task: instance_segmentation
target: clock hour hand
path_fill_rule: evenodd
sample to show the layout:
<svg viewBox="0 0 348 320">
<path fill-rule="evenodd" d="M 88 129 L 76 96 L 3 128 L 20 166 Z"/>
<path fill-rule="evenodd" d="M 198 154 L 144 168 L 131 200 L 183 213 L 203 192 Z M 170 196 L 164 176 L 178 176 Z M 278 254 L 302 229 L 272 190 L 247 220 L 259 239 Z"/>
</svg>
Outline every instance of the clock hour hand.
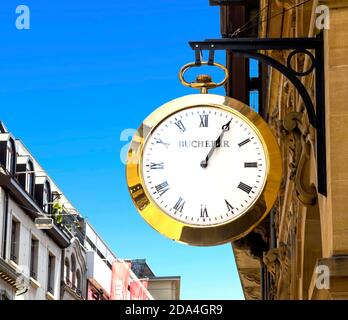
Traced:
<svg viewBox="0 0 348 320">
<path fill-rule="evenodd" d="M 206 168 L 208 166 L 208 162 L 214 152 L 214 151 L 216 147 L 220 147 L 221 143 L 221 138 L 223 134 L 223 132 L 214 143 L 208 154 L 205 158 L 206 159 L 202 160 L 200 164 L 202 168 Z"/>
<path fill-rule="evenodd" d="M 229 131 L 230 127 L 230 122 L 231 124 L 232 118 L 229 122 L 222 126 L 222 132 L 214 143 L 208 154 L 205 158 L 205 159 L 201 161 L 200 166 L 203 168 L 207 168 L 209 160 L 213 154 L 216 148 L 221 146 L 221 140 L 225 132 Z"/>
</svg>

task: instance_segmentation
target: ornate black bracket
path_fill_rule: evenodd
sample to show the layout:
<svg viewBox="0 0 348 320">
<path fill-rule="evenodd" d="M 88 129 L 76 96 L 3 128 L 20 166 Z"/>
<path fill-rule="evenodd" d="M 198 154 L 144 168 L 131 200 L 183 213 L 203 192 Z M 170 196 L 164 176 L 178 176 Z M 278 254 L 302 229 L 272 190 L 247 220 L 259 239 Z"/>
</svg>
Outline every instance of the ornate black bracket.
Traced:
<svg viewBox="0 0 348 320">
<path fill-rule="evenodd" d="M 317 174 L 318 192 L 326 197 L 327 193 L 326 151 L 325 126 L 325 96 L 324 73 L 324 63 L 323 40 L 321 36 L 314 38 L 240 38 L 210 39 L 198 42 L 192 41 L 188 43 L 195 52 L 196 63 L 199 63 L 200 52 L 204 50 L 209 50 L 209 62 L 214 56 L 213 52 L 216 50 L 227 50 L 239 55 L 249 58 L 255 59 L 276 69 L 289 79 L 290 82 L 294 85 L 302 99 L 305 106 L 310 124 L 317 129 Z M 294 55 L 301 53 L 309 56 L 311 63 L 309 69 L 302 72 L 298 72 L 291 67 L 291 61 Z M 288 56 L 286 65 L 265 54 L 257 52 L 260 50 L 292 50 Z M 313 100 L 307 89 L 299 78 L 310 74 L 315 71 L 315 97 Z"/>
</svg>

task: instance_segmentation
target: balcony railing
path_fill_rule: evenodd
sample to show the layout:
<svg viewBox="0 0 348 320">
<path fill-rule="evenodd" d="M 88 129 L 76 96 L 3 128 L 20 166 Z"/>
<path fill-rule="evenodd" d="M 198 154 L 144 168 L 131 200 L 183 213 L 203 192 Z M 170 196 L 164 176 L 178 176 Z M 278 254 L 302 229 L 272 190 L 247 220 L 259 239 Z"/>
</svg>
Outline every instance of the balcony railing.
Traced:
<svg viewBox="0 0 348 320">
<path fill-rule="evenodd" d="M 63 220 L 62 224 L 58 225 L 60 228 L 64 230 L 68 230 L 71 234 L 79 239 L 80 243 L 84 243 L 85 239 L 85 231 L 84 222 L 82 218 L 74 215 L 69 215 L 65 212 L 63 210 Z"/>
</svg>

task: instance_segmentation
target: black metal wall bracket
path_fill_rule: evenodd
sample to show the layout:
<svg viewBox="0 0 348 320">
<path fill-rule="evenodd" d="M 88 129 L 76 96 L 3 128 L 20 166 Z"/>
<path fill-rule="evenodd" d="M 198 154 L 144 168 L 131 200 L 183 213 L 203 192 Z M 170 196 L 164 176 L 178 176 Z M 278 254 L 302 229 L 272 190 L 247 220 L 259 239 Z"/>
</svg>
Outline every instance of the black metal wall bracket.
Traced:
<svg viewBox="0 0 348 320">
<path fill-rule="evenodd" d="M 308 115 L 309 123 L 316 129 L 317 135 L 317 146 L 316 150 L 317 164 L 317 184 L 318 192 L 326 197 L 327 193 L 327 179 L 326 156 L 325 121 L 325 99 L 324 66 L 324 49 L 322 36 L 314 38 L 239 38 L 209 39 L 197 42 L 193 41 L 188 42 L 190 46 L 195 52 L 195 57 L 196 63 L 199 63 L 200 52 L 204 50 L 209 51 L 209 62 L 214 56 L 213 52 L 216 50 L 226 50 L 245 57 L 255 59 L 276 69 L 289 79 L 297 90 L 302 99 Z M 292 68 L 291 63 L 292 58 L 298 53 L 302 53 L 309 56 L 311 63 L 309 69 L 302 72 L 297 71 Z M 258 52 L 260 50 L 290 50 L 286 64 L 284 64 L 265 54 Z M 315 96 L 312 100 L 311 95 L 299 78 L 310 74 L 315 71 Z"/>
</svg>

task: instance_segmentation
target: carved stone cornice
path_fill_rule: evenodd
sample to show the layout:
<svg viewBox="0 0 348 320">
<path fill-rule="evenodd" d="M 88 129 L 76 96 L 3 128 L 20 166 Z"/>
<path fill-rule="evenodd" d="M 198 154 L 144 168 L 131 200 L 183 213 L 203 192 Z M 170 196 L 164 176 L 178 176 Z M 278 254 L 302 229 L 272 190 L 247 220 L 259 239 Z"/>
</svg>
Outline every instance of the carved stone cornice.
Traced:
<svg viewBox="0 0 348 320">
<path fill-rule="evenodd" d="M 255 273 L 255 270 L 252 268 L 249 270 L 245 268 L 244 270 L 243 268 L 242 276 L 243 278 L 255 284 L 256 285 L 260 285 L 260 275 L 259 273 Z"/>
<path fill-rule="evenodd" d="M 263 262 L 267 270 L 275 280 L 279 278 L 279 274 L 278 257 L 279 249 L 277 248 L 273 249 L 272 249 L 266 253 L 265 254 L 263 258 Z"/>
<path fill-rule="evenodd" d="M 298 125 L 302 120 L 302 114 L 298 112 L 290 112 L 284 117 L 283 122 L 283 126 L 284 128 L 288 133 L 293 132 Z"/>
<path fill-rule="evenodd" d="M 255 287 L 244 287 L 244 293 L 248 300 L 260 300 L 259 288 Z"/>
<path fill-rule="evenodd" d="M 290 173 L 289 178 L 294 181 L 297 195 L 299 200 L 306 206 L 315 204 L 317 196 L 316 188 L 312 185 L 308 185 L 306 174 L 308 174 L 310 157 L 311 146 L 313 146 L 313 134 L 303 120 L 304 113 L 295 112 L 291 112 L 283 119 L 283 127 L 291 136 L 289 147 L 289 151 L 291 156 L 291 160 L 289 164 Z"/>
<path fill-rule="evenodd" d="M 310 158 L 309 152 L 310 148 L 309 143 L 302 140 L 302 150 L 294 182 L 295 182 L 295 186 L 298 198 L 306 206 L 315 204 L 317 196 L 316 188 L 312 185 L 308 185 L 304 180 L 303 176 L 308 170 L 308 165 Z"/>
<path fill-rule="evenodd" d="M 261 300 L 260 276 L 261 278 L 261 263 L 259 258 L 251 255 L 246 250 L 237 248 L 235 244 L 236 243 L 232 243 L 233 252 L 235 257 L 238 271 L 239 275 L 245 298 L 248 300 Z"/>
<path fill-rule="evenodd" d="M 289 274 L 288 269 L 289 271 L 290 251 L 288 245 L 281 242 L 278 248 L 272 249 L 265 253 L 263 258 L 263 262 L 267 270 L 270 274 L 273 279 L 274 286 L 272 294 L 275 296 L 279 296 L 284 289 L 288 287 L 289 279 Z"/>
</svg>

